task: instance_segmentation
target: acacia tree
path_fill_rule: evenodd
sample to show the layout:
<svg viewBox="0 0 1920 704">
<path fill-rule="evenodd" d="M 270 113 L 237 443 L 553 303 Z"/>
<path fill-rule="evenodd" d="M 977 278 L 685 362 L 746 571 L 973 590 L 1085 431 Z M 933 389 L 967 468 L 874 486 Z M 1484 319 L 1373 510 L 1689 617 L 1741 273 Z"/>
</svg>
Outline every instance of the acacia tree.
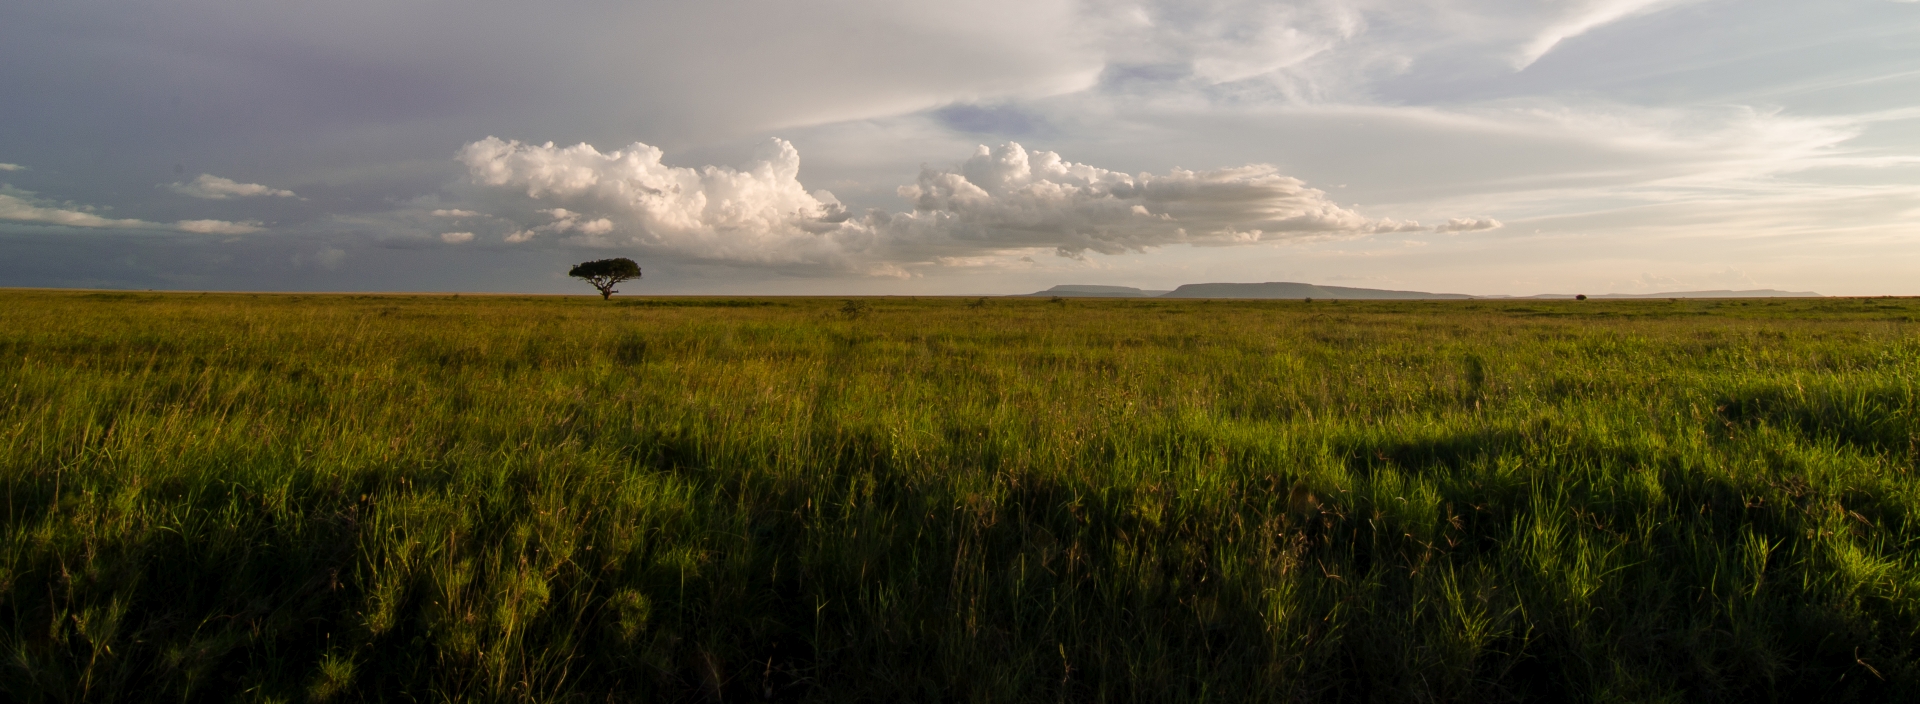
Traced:
<svg viewBox="0 0 1920 704">
<path fill-rule="evenodd" d="M 614 258 L 585 262 L 574 266 L 569 272 L 569 276 L 584 279 L 598 290 L 605 300 L 618 291 L 612 287 L 621 282 L 642 277 L 641 268 L 632 260 L 625 258 Z"/>
</svg>

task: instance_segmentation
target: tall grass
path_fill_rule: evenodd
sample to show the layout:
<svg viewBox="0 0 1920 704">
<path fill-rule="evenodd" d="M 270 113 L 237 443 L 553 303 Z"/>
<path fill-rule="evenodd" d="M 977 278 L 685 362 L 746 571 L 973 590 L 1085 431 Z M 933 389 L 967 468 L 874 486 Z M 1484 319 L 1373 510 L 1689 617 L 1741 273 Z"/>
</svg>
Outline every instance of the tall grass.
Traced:
<svg viewBox="0 0 1920 704">
<path fill-rule="evenodd" d="M 1915 696 L 1920 680 L 1920 484 L 1915 483 L 1920 302 L 1910 300 L 1507 302 L 1090 301 L 907 299 L 599 299 L 59 293 L 0 291 L 0 696 L 16 701 L 519 701 L 523 700 L 1112 701 L 1888 700 Z"/>
</svg>

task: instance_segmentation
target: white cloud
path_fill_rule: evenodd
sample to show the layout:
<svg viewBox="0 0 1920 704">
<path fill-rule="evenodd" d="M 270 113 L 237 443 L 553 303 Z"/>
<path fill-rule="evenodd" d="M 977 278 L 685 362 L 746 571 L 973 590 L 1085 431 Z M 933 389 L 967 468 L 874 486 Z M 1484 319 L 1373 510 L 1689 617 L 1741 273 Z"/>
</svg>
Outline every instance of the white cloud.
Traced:
<svg viewBox="0 0 1920 704">
<path fill-rule="evenodd" d="M 22 197 L 0 191 L 0 220 L 93 228 L 157 228 L 165 226 L 136 219 L 111 219 L 83 210 L 36 205 Z"/>
<path fill-rule="evenodd" d="M 1049 247 L 1068 257 L 1090 252 L 1116 254 L 1176 244 L 1227 245 L 1419 230 L 1417 223 L 1367 217 L 1330 201 L 1325 193 L 1263 164 L 1207 171 L 1176 169 L 1163 175 L 1123 173 L 1062 160 L 1056 152 L 1028 152 L 1016 142 L 996 148 L 979 147 L 972 158 L 952 169 L 925 169 L 915 184 L 901 187 L 898 193 L 913 204 L 914 213 L 887 221 L 902 233 L 928 243 L 982 249 Z"/>
<path fill-rule="evenodd" d="M 700 259 L 745 263 L 784 264 L 837 262 L 868 237 L 828 193 L 809 194 L 797 180 L 799 156 L 791 144 L 773 139 L 763 149 L 758 160 L 743 170 L 711 166 L 698 169 L 664 166 L 660 149 L 639 142 L 605 154 L 586 144 L 561 148 L 488 138 L 465 146 L 459 156 L 476 183 L 520 191 L 527 203 L 552 203 L 566 206 L 540 209 L 549 221 L 508 235 L 508 242 L 526 242 L 538 236 L 570 233 L 589 244 L 632 244 Z"/>
<path fill-rule="evenodd" d="M 518 243 L 530 241 L 537 235 L 576 232 L 589 236 L 606 235 L 614 230 L 613 222 L 606 217 L 584 221 L 580 214 L 561 208 L 555 208 L 538 211 L 551 217 L 552 221 L 544 225 L 520 230 L 508 235 L 506 241 L 510 243 Z"/>
<path fill-rule="evenodd" d="M 17 164 L 7 163 L 0 163 L 0 171 L 19 171 L 26 170 L 26 167 Z"/>
<path fill-rule="evenodd" d="M 1434 228 L 1435 232 L 1451 233 L 1490 230 L 1502 227 L 1503 223 L 1497 220 L 1489 218 L 1474 219 L 1470 218 L 1451 218 L 1445 223 Z"/>
<path fill-rule="evenodd" d="M 1564 40 L 1583 34 L 1591 30 L 1623 19 L 1664 9 L 1689 0 L 1588 0 L 1587 2 L 1575 3 L 1569 12 L 1542 28 L 1521 47 L 1512 62 L 1516 69 L 1524 69 L 1536 62 Z"/>
<path fill-rule="evenodd" d="M 439 236 L 442 241 L 447 243 L 454 244 L 470 242 L 476 237 L 473 232 L 445 232 Z"/>
<path fill-rule="evenodd" d="M 708 166 L 697 169 L 665 166 L 659 149 L 639 143 L 606 154 L 585 143 L 565 148 L 489 138 L 465 146 L 459 155 L 474 180 L 505 201 L 489 208 L 543 216 L 544 222 L 523 227 L 505 238 L 515 243 L 558 237 L 577 244 L 638 247 L 705 260 L 738 264 L 809 265 L 892 274 L 904 265 L 965 261 L 967 257 L 1049 249 L 1064 256 L 1134 252 L 1172 245 L 1238 245 L 1422 230 L 1417 222 L 1368 217 L 1334 202 L 1323 193 L 1264 164 L 1205 171 L 1176 169 L 1164 174 L 1128 174 L 1065 161 L 1053 152 L 1029 152 L 1017 143 L 978 148 L 974 156 L 950 169 L 924 168 L 915 183 L 897 189 L 912 210 L 895 213 L 875 209 L 857 217 L 826 191 L 809 192 L 798 180 L 799 154 L 790 143 L 773 139 L 745 169 Z M 1493 220 L 1456 220 L 1456 227 L 1492 227 Z"/>
<path fill-rule="evenodd" d="M 87 228 L 172 230 L 200 234 L 247 234 L 262 231 L 261 223 L 255 221 L 235 222 L 216 220 L 183 220 L 170 225 L 135 219 L 117 219 L 101 216 L 83 207 L 55 207 L 36 203 L 30 199 L 32 194 L 24 191 L 0 192 L 0 220 Z"/>
<path fill-rule="evenodd" d="M 256 197 L 260 196 L 291 197 L 296 196 L 292 191 L 273 188 L 259 184 L 240 183 L 233 180 L 206 174 L 202 174 L 191 182 L 170 184 L 169 188 L 175 192 L 197 198 L 217 200 L 238 197 Z"/>
<path fill-rule="evenodd" d="M 455 218 L 480 216 L 480 213 L 474 211 L 459 209 L 437 209 L 431 211 L 431 215 L 439 217 L 453 217 Z"/>
<path fill-rule="evenodd" d="M 263 230 L 262 223 L 255 221 L 236 222 L 207 219 L 185 220 L 177 222 L 174 227 L 180 231 L 204 234 L 212 234 L 235 235 L 256 233 Z"/>
</svg>

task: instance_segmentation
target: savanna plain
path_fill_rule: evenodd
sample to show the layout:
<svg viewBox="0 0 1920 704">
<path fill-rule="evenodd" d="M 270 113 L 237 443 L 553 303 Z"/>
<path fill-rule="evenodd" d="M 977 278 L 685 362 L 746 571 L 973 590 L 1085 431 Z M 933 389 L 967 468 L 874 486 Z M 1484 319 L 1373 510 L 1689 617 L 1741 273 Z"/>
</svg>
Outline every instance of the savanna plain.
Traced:
<svg viewBox="0 0 1920 704">
<path fill-rule="evenodd" d="M 977 702 L 1890 701 L 1920 698 L 1919 300 L 1897 299 L 1358 302 L 1152 300 L 502 297 L 105 293 L 0 290 L 0 697 L 9 701 L 972 701 Z"/>
</svg>

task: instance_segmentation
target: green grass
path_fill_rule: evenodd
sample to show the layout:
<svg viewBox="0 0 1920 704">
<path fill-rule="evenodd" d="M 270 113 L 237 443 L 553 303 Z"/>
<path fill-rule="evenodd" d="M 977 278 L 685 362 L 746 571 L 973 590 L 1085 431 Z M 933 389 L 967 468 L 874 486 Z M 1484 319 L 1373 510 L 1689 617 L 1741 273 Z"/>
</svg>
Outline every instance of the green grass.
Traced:
<svg viewBox="0 0 1920 704">
<path fill-rule="evenodd" d="M 1523 302 L 1076 301 L 928 299 L 655 299 L 141 294 L 0 291 L 0 698 L 16 701 L 1114 701 L 1886 701 L 1920 695 L 1920 483 L 1913 477 L 1920 434 L 1920 301 L 1900 299 Z"/>
</svg>

